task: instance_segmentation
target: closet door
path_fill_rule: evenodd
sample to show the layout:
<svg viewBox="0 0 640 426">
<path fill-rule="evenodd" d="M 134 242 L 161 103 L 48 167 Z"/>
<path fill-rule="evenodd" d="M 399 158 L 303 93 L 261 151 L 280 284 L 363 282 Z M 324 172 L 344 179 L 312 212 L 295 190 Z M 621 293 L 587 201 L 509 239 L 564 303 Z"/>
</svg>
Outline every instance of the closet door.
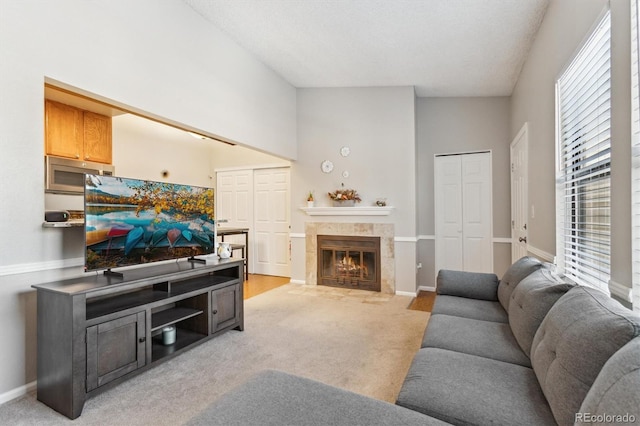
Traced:
<svg viewBox="0 0 640 426">
<path fill-rule="evenodd" d="M 492 189 L 491 152 L 441 156 L 435 156 L 435 193 L 436 257 L 436 273 L 441 269 L 448 269 L 479 272 L 491 272 L 493 268 L 492 219 Z"/>
<path fill-rule="evenodd" d="M 465 271 L 488 272 L 493 272 L 492 212 L 492 186 L 491 153 L 461 155 L 463 222 L 463 265 Z"/>
<path fill-rule="evenodd" d="M 464 269 L 462 254 L 463 250 L 463 238 L 462 199 L 461 162 L 459 156 L 444 156 L 435 158 L 435 220 L 436 224 L 435 257 L 436 273 L 441 269 L 460 270 Z"/>
<path fill-rule="evenodd" d="M 248 265 L 249 273 L 290 277 L 290 247 L 289 243 L 290 223 L 290 167 L 247 170 L 221 171 L 217 172 L 216 201 L 216 218 L 229 220 L 220 227 L 249 228 L 249 240 L 250 244 Z M 227 235 L 224 240 L 228 242 L 244 244 L 244 237 L 240 235 Z M 239 250 L 234 255 L 240 255 Z"/>
<path fill-rule="evenodd" d="M 271 169 L 254 170 L 255 239 L 254 260 L 255 273 L 259 274 L 290 277 L 290 259 L 289 244 L 290 222 L 290 168 L 275 168 Z"/>
<path fill-rule="evenodd" d="M 254 218 L 253 214 L 254 210 L 253 183 L 253 170 L 235 170 L 233 171 L 224 171 L 216 173 L 216 199 L 215 203 L 216 211 L 216 219 L 228 220 L 226 223 L 221 223 L 220 226 L 226 228 L 249 228 L 249 244 L 252 245 L 254 240 Z M 243 235 L 229 235 L 225 237 L 225 242 L 240 244 L 244 244 L 245 240 Z M 249 273 L 254 273 L 253 269 L 253 260 L 251 257 L 248 263 Z M 250 256 L 253 256 L 253 247 L 249 247 Z M 238 257 L 241 253 L 237 251 L 233 254 Z"/>
</svg>

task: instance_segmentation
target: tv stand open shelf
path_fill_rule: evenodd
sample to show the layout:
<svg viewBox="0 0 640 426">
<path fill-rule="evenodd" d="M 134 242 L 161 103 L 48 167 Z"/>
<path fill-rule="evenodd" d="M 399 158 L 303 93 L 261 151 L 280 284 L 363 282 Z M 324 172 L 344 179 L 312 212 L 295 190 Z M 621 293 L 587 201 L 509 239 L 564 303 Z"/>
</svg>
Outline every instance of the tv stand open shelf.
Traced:
<svg viewBox="0 0 640 426">
<path fill-rule="evenodd" d="M 243 293 L 244 261 L 240 259 L 215 259 L 208 259 L 205 264 L 185 261 L 150 265 L 124 271 L 122 278 L 100 274 L 32 286 L 37 290 L 38 352 L 38 369 L 37 392 L 38 400 L 72 419 L 80 416 L 86 399 L 218 335 L 231 329 L 244 330 Z M 170 324 L 176 328 L 176 341 L 169 345 L 163 345 L 162 329 Z"/>
<path fill-rule="evenodd" d="M 162 328 L 203 313 L 203 311 L 189 308 L 184 308 L 178 307 L 165 310 L 155 315 L 152 315 L 152 323 L 151 330 L 152 332 Z"/>
</svg>

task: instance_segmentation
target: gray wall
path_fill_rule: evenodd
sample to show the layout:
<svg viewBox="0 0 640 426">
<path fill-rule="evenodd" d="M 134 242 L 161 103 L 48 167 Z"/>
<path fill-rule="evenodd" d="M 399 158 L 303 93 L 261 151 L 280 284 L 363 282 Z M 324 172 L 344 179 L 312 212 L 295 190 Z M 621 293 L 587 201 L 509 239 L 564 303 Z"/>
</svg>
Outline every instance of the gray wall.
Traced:
<svg viewBox="0 0 640 426">
<path fill-rule="evenodd" d="M 435 234 L 434 215 L 434 155 L 438 154 L 487 150 L 492 150 L 493 182 L 493 238 L 510 238 L 510 194 L 509 147 L 511 140 L 509 136 L 509 97 L 494 97 L 492 98 L 418 98 L 416 115 L 417 135 L 417 179 L 418 233 L 420 237 L 418 251 L 418 260 L 423 266 L 418 275 L 418 285 L 429 287 L 435 286 L 434 253 L 434 240 L 430 238 Z M 494 271 L 500 276 L 511 262 L 510 243 L 494 243 Z"/>
<path fill-rule="evenodd" d="M 304 235 L 304 222 L 312 220 L 327 222 L 333 217 L 311 217 L 300 211 L 299 207 L 306 206 L 307 191 L 314 191 L 317 205 L 322 206 L 331 205 L 326 193 L 339 188 L 341 184 L 358 190 L 362 198 L 361 206 L 372 206 L 377 198 L 384 197 L 395 210 L 389 217 L 368 217 L 376 222 L 394 223 L 396 236 L 408 241 L 396 241 L 396 286 L 399 291 L 415 292 L 415 238 L 416 234 L 415 173 L 415 151 L 414 92 L 412 87 L 372 88 L 299 89 L 297 97 L 298 143 L 298 159 L 292 165 L 292 196 L 291 233 Z M 292 240 L 292 280 L 305 280 L 304 239 L 295 236 Z M 321 173 L 320 164 L 325 159 L 331 160 L 335 167 L 331 174 Z M 349 146 L 352 153 L 347 157 L 342 157 L 339 150 L 343 146 Z M 362 222 L 362 218 L 341 216 L 340 221 Z M 341 173 L 346 170 L 351 174 L 348 178 L 343 178 Z"/>
<path fill-rule="evenodd" d="M 609 1 L 603 0 L 553 0 L 550 5 L 512 95 L 510 135 L 514 137 L 525 122 L 529 122 L 529 203 L 535 207 L 535 217 L 530 219 L 530 245 L 553 256 L 556 252 L 555 228 L 555 82 L 588 35 Z M 611 280 L 624 288 L 631 288 L 631 164 L 630 160 L 631 146 L 630 7 L 629 0 L 616 0 L 611 2 L 612 20 L 612 221 Z"/>
</svg>

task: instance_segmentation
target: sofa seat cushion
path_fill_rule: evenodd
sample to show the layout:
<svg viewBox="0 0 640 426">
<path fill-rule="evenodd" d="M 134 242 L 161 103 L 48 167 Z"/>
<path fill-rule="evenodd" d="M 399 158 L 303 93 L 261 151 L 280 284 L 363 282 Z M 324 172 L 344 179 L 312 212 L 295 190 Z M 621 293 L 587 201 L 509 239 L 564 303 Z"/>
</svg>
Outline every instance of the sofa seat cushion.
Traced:
<svg viewBox="0 0 640 426">
<path fill-rule="evenodd" d="M 223 395 L 188 422 L 189 426 L 234 425 L 271 425 L 275 426 L 290 425 L 429 425 L 437 426 L 446 424 L 438 420 L 384 401 L 377 400 L 315 381 L 278 371 L 268 370 L 253 377 L 245 383 Z"/>
<path fill-rule="evenodd" d="M 509 324 L 490 321 L 484 321 L 439 314 L 430 317 L 421 347 L 432 347 L 465 353 L 531 367 L 529 358 L 524 354 L 513 335 Z"/>
<path fill-rule="evenodd" d="M 601 291 L 583 286 L 577 286 L 569 291 L 556 302 L 545 317 L 535 335 L 531 351 L 532 366 L 557 421 L 560 425 L 569 425 L 574 423 L 575 416 L 587 394 L 606 362 L 618 350 L 640 334 L 640 318 Z"/>
<path fill-rule="evenodd" d="M 521 348 L 528 357 L 530 356 L 531 345 L 535 334 L 545 316 L 558 299 L 571 289 L 574 285 L 562 282 L 550 269 L 542 268 L 535 271 L 521 281 L 512 293 L 508 311 L 511 330 Z"/>
<path fill-rule="evenodd" d="M 495 301 L 478 300 L 454 296 L 442 295 L 437 295 L 432 311 L 432 315 L 438 314 L 442 314 L 480 320 L 508 323 L 507 313 L 499 302 Z"/>
<path fill-rule="evenodd" d="M 498 279 L 497 275 L 490 273 L 484 273 L 460 271 L 448 270 L 439 270 L 437 278 L 437 293 L 445 295 L 464 297 L 474 299 L 494 301 L 498 300 L 497 295 Z"/>
<path fill-rule="evenodd" d="M 502 277 L 497 288 L 497 296 L 505 311 L 508 311 L 512 293 L 520 282 L 523 279 L 535 271 L 543 267 L 543 265 L 536 257 L 526 256 L 521 258 L 511 265 Z"/>
<path fill-rule="evenodd" d="M 477 356 L 435 348 L 422 348 L 416 354 L 400 392 L 396 404 L 457 425 L 545 425 L 552 425 L 556 424 L 532 369 L 526 367 Z"/>
<path fill-rule="evenodd" d="M 622 416 L 626 414 L 629 420 L 619 419 L 610 419 L 608 423 L 614 421 L 618 423 L 631 423 L 630 416 L 640 421 L 640 336 L 628 343 L 614 354 L 605 364 L 588 393 L 580 408 L 581 417 L 576 419 L 576 424 L 591 424 L 595 423 L 585 417 L 587 413 L 594 417 L 601 416 L 606 420 L 604 416 L 618 415 Z M 604 420 L 595 424 L 604 424 Z"/>
</svg>

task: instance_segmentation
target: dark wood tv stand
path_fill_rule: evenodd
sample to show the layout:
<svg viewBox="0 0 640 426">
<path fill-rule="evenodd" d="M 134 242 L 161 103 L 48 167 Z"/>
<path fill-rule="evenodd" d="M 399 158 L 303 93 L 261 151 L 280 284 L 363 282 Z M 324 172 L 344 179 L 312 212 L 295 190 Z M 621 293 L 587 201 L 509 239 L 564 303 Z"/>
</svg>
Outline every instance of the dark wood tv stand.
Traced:
<svg viewBox="0 0 640 426">
<path fill-rule="evenodd" d="M 124 271 L 121 278 L 99 274 L 31 286 L 37 290 L 37 399 L 72 420 L 80 416 L 86 399 L 216 336 L 230 329 L 243 330 L 243 259 L 211 259 L 204 264 L 182 260 L 177 262 L 149 265 Z M 176 330 L 175 344 L 164 345 L 162 341 L 162 328 L 173 325 Z"/>
</svg>

